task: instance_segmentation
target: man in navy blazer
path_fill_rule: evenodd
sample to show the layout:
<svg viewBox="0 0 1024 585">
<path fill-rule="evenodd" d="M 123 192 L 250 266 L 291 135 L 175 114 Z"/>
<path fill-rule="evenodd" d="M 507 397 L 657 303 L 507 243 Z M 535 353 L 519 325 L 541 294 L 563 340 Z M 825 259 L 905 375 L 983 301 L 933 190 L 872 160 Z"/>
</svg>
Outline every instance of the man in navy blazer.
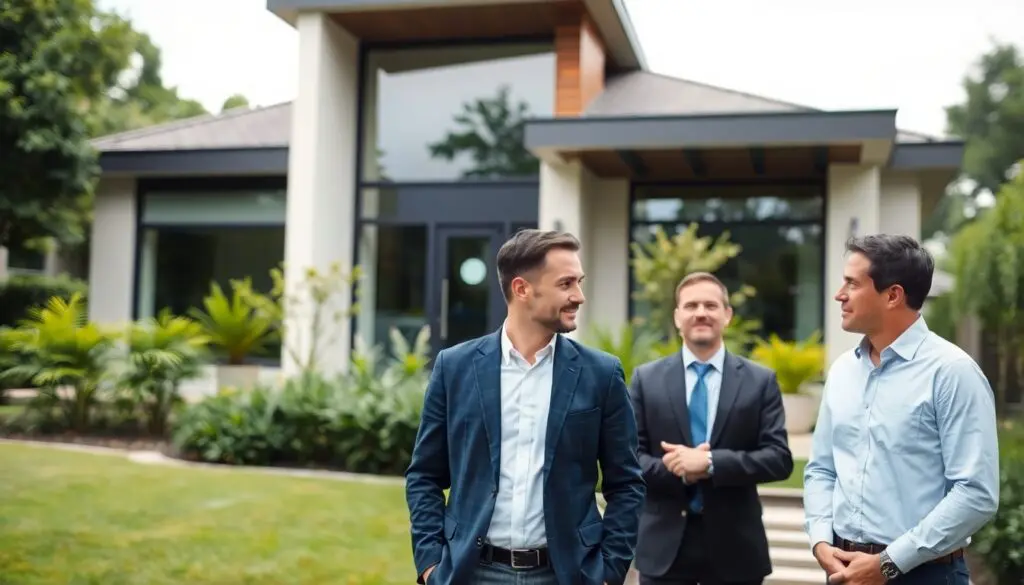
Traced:
<svg viewBox="0 0 1024 585">
<path fill-rule="evenodd" d="M 619 359 L 561 336 L 576 329 L 576 313 L 584 301 L 578 239 L 563 232 L 522 230 L 502 246 L 497 259 L 498 277 L 508 305 L 507 318 L 499 331 L 440 351 L 434 362 L 406 484 L 417 583 L 429 585 L 507 584 L 546 585 L 622 585 L 632 560 L 646 488 L 638 458 L 637 428 Z M 602 519 L 595 498 L 599 462 L 603 476 L 602 491 L 608 505 Z"/>
</svg>

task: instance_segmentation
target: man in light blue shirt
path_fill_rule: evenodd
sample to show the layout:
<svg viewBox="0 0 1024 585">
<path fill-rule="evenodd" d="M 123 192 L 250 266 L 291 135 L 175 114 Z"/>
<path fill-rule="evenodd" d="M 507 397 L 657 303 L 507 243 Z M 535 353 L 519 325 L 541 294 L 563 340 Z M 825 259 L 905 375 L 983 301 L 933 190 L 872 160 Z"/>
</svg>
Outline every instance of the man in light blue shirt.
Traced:
<svg viewBox="0 0 1024 585">
<path fill-rule="evenodd" d="M 841 304 L 843 329 L 865 335 L 859 345 L 840 356 L 830 367 L 814 436 L 811 457 L 805 469 L 804 500 L 807 530 L 814 555 L 833 583 L 878 584 L 890 581 L 901 584 L 936 583 L 969 584 L 963 552 L 973 534 L 996 514 L 999 476 L 995 410 L 991 388 L 977 364 L 962 349 L 930 332 L 920 312 L 931 286 L 934 264 L 928 252 L 911 237 L 873 234 L 849 242 L 843 283 L 834 299 Z"/>
</svg>

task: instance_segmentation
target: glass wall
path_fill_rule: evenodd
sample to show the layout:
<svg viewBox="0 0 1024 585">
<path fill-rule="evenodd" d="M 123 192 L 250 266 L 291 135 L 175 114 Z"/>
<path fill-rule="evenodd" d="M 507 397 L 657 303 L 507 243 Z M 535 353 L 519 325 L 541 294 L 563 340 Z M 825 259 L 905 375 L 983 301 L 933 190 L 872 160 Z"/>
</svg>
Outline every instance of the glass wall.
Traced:
<svg viewBox="0 0 1024 585">
<path fill-rule="evenodd" d="M 687 185 L 672 187 L 636 187 L 633 200 L 631 242 L 650 242 L 658 225 L 670 235 L 681 232 L 691 223 L 698 223 L 698 234 L 715 237 L 728 230 L 731 240 L 742 246 L 741 253 L 718 270 L 717 274 L 731 291 L 744 284 L 756 287 L 757 295 L 745 303 L 743 315 L 762 319 L 762 335 L 776 333 L 786 340 L 802 339 L 823 327 L 823 307 L 824 187 L 820 185 L 794 185 L 706 186 Z M 640 303 L 631 302 L 631 313 L 642 315 L 646 310 Z"/>
<path fill-rule="evenodd" d="M 514 43 L 502 45 L 460 46 L 374 50 L 369 54 L 363 91 L 362 181 L 446 181 L 477 178 L 534 177 L 538 175 L 539 162 L 522 147 L 524 118 L 553 115 L 555 96 L 555 57 L 552 43 L 535 44 Z"/>
<path fill-rule="evenodd" d="M 211 282 L 218 282 L 229 294 L 230 280 L 250 277 L 258 290 L 269 291 L 272 285 L 269 272 L 283 261 L 285 236 L 285 190 L 271 189 L 216 191 L 147 191 L 142 195 L 137 311 L 140 318 L 151 316 L 166 307 L 179 314 L 184 313 L 191 307 L 202 307 L 202 298 L 209 293 Z"/>
<path fill-rule="evenodd" d="M 364 224 L 360 230 L 358 249 L 360 267 L 364 276 L 359 286 L 357 332 L 362 341 L 371 345 L 387 343 L 389 329 L 396 327 L 411 343 L 422 327 L 430 323 L 427 309 L 428 227 L 421 225 L 382 225 Z"/>
</svg>

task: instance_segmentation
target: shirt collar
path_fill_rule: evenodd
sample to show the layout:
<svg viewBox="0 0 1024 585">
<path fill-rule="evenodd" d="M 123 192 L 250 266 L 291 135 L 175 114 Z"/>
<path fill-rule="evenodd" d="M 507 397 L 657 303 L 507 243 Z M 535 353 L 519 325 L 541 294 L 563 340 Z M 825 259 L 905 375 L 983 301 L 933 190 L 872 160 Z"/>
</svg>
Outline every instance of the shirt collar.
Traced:
<svg viewBox="0 0 1024 585">
<path fill-rule="evenodd" d="M 724 371 L 725 346 L 723 344 L 710 359 L 708 362 L 714 369 L 720 373 Z M 682 352 L 684 367 L 689 368 L 692 363 L 699 361 L 695 355 L 688 348 L 685 343 L 683 343 Z"/>
<path fill-rule="evenodd" d="M 912 325 L 905 330 L 889 347 L 884 349 L 882 353 L 890 351 L 906 361 L 912 360 L 923 342 L 927 337 L 930 331 L 923 316 L 919 315 Z M 854 352 L 858 359 L 867 354 L 870 348 L 870 342 L 865 335 Z"/>
<path fill-rule="evenodd" d="M 522 358 L 521 354 L 514 347 L 507 333 L 506 327 L 507 321 L 502 324 L 501 331 L 501 352 L 503 365 L 509 365 L 513 356 Z M 547 345 L 536 353 L 537 361 L 553 352 L 558 336 L 556 333 Z"/>
</svg>

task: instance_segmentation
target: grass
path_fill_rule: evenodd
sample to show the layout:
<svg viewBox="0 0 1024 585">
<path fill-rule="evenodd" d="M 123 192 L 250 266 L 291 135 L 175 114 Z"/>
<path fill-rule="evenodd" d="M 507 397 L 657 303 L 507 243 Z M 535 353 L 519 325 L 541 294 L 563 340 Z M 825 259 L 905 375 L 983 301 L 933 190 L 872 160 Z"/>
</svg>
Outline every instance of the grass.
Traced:
<svg viewBox="0 0 1024 585">
<path fill-rule="evenodd" d="M 413 582 L 415 577 L 410 548 L 408 514 L 401 485 L 382 485 L 264 475 L 236 470 L 199 469 L 141 465 L 116 456 L 86 454 L 47 448 L 0 444 L 0 583 L 26 585 L 180 585 L 335 584 L 351 585 Z"/>
<path fill-rule="evenodd" d="M 782 481 L 765 484 L 766 487 L 779 488 L 803 488 L 803 479 L 804 469 L 808 461 L 801 459 L 794 459 L 794 469 L 790 477 Z"/>
</svg>

